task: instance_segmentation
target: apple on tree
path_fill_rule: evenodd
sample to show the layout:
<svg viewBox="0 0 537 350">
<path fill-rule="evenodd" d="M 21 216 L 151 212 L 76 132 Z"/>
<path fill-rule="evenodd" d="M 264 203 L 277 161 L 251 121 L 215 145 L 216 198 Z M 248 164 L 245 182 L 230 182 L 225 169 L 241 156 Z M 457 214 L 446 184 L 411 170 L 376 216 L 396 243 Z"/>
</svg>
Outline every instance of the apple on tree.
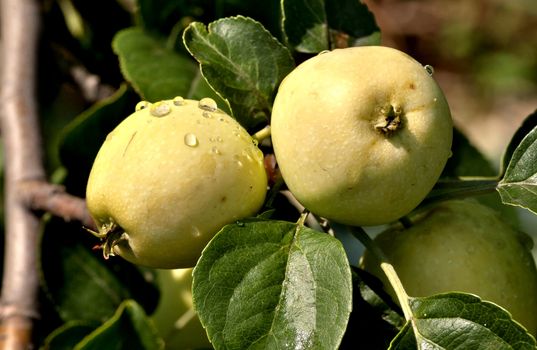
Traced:
<svg viewBox="0 0 537 350">
<path fill-rule="evenodd" d="M 420 203 L 437 181 L 451 153 L 452 121 L 448 105 L 442 92 L 426 68 L 405 53 L 387 47 L 367 46 L 338 49 L 318 55 L 302 63 L 285 78 L 279 88 L 274 104 L 271 124 L 274 152 L 283 177 L 290 190 L 305 207 L 314 213 L 340 223 L 360 226 L 386 224 L 406 215 Z"/>
<path fill-rule="evenodd" d="M 374 240 L 387 257 L 397 273 L 407 293 L 412 296 L 418 297 L 453 291 L 473 293 L 485 300 L 491 301 L 503 307 L 535 337 L 537 330 L 537 272 L 533 257 L 530 251 L 532 242 L 530 237 L 513 229 L 492 209 L 472 200 L 452 200 L 443 202 L 425 213 L 418 215 L 410 229 L 391 228 L 377 236 Z M 394 291 L 380 267 L 380 262 L 366 250 L 360 264 L 365 270 L 375 275 L 382 280 L 387 291 L 397 300 Z"/>
<path fill-rule="evenodd" d="M 116 254 L 133 263 L 158 268 L 182 268 L 194 266 L 206 244 L 224 225 L 255 214 L 263 204 L 267 188 L 267 178 L 263 163 L 263 155 L 250 135 L 231 117 L 217 108 L 215 101 L 208 98 L 198 101 L 178 98 L 153 103 L 140 102 L 133 114 L 128 117 L 110 133 L 98 153 L 89 176 L 86 198 L 88 208 L 98 227 L 98 234 L 104 241 L 103 247 L 105 255 Z"/>
</svg>

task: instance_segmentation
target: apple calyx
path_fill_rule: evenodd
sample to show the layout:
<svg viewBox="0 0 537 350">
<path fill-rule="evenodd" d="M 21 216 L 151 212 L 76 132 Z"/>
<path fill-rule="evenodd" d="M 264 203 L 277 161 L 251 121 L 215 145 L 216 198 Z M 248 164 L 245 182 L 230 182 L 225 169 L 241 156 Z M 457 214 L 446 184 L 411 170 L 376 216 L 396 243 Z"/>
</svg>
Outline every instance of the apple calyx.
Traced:
<svg viewBox="0 0 537 350">
<path fill-rule="evenodd" d="M 375 130 L 380 133 L 388 137 L 394 134 L 396 130 L 401 127 L 402 119 L 402 110 L 400 106 L 389 105 L 388 107 L 384 107 L 380 109 L 380 117 L 378 122 L 374 126 Z"/>
<path fill-rule="evenodd" d="M 101 240 L 102 243 L 95 248 L 102 249 L 104 258 L 107 259 L 111 256 L 115 255 L 113 250 L 116 245 L 123 241 L 127 241 L 128 240 L 126 232 L 118 225 L 114 222 L 109 222 L 111 223 L 106 223 L 101 226 L 100 227 L 98 232 L 87 228 L 85 229 Z"/>
</svg>

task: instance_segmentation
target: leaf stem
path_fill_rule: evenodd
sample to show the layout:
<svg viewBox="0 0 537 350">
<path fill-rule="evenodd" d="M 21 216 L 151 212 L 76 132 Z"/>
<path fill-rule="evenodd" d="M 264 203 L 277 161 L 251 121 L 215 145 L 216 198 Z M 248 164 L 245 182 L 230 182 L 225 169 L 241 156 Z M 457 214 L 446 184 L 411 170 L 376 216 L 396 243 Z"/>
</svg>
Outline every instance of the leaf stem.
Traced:
<svg viewBox="0 0 537 350">
<path fill-rule="evenodd" d="M 497 188 L 498 182 L 498 178 L 479 178 L 473 177 L 471 178 L 461 178 L 453 180 L 443 180 L 439 181 L 420 205 L 421 206 L 429 205 L 436 202 L 444 200 L 467 197 L 490 193 L 494 192 Z"/>
<path fill-rule="evenodd" d="M 393 266 L 389 261 L 388 257 L 384 253 L 378 246 L 361 227 L 347 226 L 352 235 L 358 239 L 380 262 L 380 266 L 387 277 L 397 296 L 400 305 L 403 311 L 404 316 L 407 321 L 411 321 L 413 314 L 409 304 L 409 297 L 404 288 Z"/>
</svg>

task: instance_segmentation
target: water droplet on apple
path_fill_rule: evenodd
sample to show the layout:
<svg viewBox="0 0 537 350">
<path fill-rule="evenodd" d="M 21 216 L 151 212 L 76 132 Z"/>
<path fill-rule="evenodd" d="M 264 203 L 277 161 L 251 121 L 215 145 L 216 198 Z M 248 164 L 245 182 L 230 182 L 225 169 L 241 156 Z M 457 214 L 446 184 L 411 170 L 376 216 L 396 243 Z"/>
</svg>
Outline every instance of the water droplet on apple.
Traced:
<svg viewBox="0 0 537 350">
<path fill-rule="evenodd" d="M 206 111 L 205 110 L 202 114 L 202 115 L 204 118 L 208 118 L 208 119 L 212 118 L 212 114 Z"/>
<path fill-rule="evenodd" d="M 217 104 L 213 99 L 209 98 L 204 98 L 200 100 L 199 103 L 198 107 L 203 110 L 213 112 L 217 110 Z"/>
<path fill-rule="evenodd" d="M 243 155 L 246 159 L 247 160 L 251 162 L 253 159 L 250 154 L 250 150 L 248 149 L 244 149 L 242 153 Z"/>
<path fill-rule="evenodd" d="M 184 105 L 185 102 L 183 97 L 179 96 L 177 96 L 173 99 L 173 103 L 175 106 L 179 106 Z"/>
<path fill-rule="evenodd" d="M 212 147 L 211 152 L 211 153 L 219 155 L 221 154 L 220 150 L 216 147 Z"/>
<path fill-rule="evenodd" d="M 320 55 L 325 54 L 330 52 L 330 50 L 323 50 L 319 52 L 318 55 Z"/>
<path fill-rule="evenodd" d="M 430 77 L 431 76 L 434 74 L 434 70 L 433 66 L 429 65 L 425 65 L 424 68 Z"/>
<path fill-rule="evenodd" d="M 199 143 L 198 139 L 197 138 L 194 134 L 190 133 L 186 133 L 184 137 L 184 144 L 190 147 L 197 147 Z"/>
<path fill-rule="evenodd" d="M 141 101 L 137 103 L 135 107 L 135 111 L 139 111 L 143 109 L 148 108 L 152 104 L 146 101 Z"/>
<path fill-rule="evenodd" d="M 197 238 L 201 236 L 201 232 L 197 227 L 193 227 L 192 230 L 192 236 L 196 237 Z"/>
<path fill-rule="evenodd" d="M 233 158 L 238 166 L 241 167 L 243 166 L 243 164 L 240 157 L 238 156 L 240 155 L 235 154 L 233 157 Z"/>
<path fill-rule="evenodd" d="M 223 141 L 222 137 L 218 136 L 216 137 L 216 141 L 222 143 L 220 142 L 224 142 Z"/>
<path fill-rule="evenodd" d="M 171 108 L 169 104 L 165 101 L 160 101 L 156 103 L 150 106 L 150 114 L 156 117 L 161 117 L 165 116 L 171 112 Z"/>
</svg>

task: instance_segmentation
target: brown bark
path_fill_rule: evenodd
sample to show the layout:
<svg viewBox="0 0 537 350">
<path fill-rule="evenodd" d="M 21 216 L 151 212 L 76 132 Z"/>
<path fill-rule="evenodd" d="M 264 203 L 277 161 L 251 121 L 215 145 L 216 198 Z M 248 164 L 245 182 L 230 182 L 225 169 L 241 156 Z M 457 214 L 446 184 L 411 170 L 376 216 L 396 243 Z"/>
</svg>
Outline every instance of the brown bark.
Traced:
<svg viewBox="0 0 537 350">
<path fill-rule="evenodd" d="M 25 204 L 22 200 L 19 184 L 29 180 L 42 180 L 45 176 L 41 156 L 41 147 L 35 101 L 35 73 L 37 40 L 39 23 L 37 3 L 31 0 L 1 0 L 1 23 L 0 32 L 2 36 L 1 95 L 0 102 L 2 139 L 4 144 L 5 164 L 5 250 L 0 313 L 1 324 L 0 331 L 0 349 L 30 349 L 33 321 L 37 316 L 37 303 L 38 279 L 36 262 L 39 219 Z"/>
</svg>

